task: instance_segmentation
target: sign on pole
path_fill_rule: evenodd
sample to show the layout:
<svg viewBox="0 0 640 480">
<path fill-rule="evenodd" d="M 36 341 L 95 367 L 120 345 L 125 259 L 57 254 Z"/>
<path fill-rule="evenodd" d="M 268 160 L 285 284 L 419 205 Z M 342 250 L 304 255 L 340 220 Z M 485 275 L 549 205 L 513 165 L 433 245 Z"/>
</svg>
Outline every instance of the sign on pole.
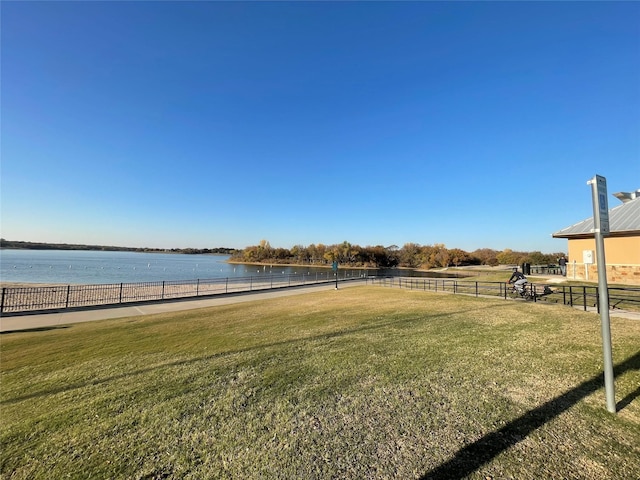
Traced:
<svg viewBox="0 0 640 480">
<path fill-rule="evenodd" d="M 592 187 L 592 192 L 594 223 L 594 234 L 596 246 L 596 256 L 598 275 L 599 305 L 600 312 L 603 348 L 605 391 L 607 410 L 612 413 L 616 412 L 615 392 L 613 368 L 609 310 L 608 286 L 606 272 L 606 266 L 604 246 L 604 235 L 610 234 L 606 181 L 604 177 L 597 175 L 586 183 Z"/>
<path fill-rule="evenodd" d="M 610 234 L 608 205 L 607 198 L 607 193 L 606 178 L 598 175 L 597 175 L 587 183 L 592 185 L 592 187 L 594 218 L 594 232 L 606 235 Z"/>
</svg>

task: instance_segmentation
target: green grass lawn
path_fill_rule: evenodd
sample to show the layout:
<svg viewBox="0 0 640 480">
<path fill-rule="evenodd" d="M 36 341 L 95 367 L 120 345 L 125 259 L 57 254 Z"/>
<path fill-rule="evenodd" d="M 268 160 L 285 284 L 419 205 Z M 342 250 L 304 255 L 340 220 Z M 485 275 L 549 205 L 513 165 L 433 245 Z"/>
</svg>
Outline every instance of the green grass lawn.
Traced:
<svg viewBox="0 0 640 480">
<path fill-rule="evenodd" d="M 618 415 L 607 413 L 602 385 L 602 350 L 598 315 L 559 306 L 374 287 L 352 288 L 183 312 L 79 324 L 39 331 L 1 335 L 1 478 L 22 479 L 75 478 L 79 479 L 244 478 L 321 479 L 332 478 L 625 479 L 640 478 L 640 322 L 611 318 Z"/>
</svg>

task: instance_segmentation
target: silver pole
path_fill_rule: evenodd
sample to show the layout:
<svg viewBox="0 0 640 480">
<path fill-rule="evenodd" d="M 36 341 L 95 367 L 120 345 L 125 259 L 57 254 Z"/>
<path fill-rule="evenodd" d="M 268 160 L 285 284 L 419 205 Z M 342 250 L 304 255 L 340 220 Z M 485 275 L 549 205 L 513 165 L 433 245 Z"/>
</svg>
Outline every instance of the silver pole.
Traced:
<svg viewBox="0 0 640 480">
<path fill-rule="evenodd" d="M 596 248 L 599 295 L 599 305 L 601 320 L 601 326 L 603 346 L 603 360 L 606 403 L 607 410 L 612 413 L 616 413 L 615 390 L 612 354 L 612 346 L 610 324 L 608 290 L 603 233 L 609 234 L 609 225 L 608 210 L 606 198 L 606 178 L 597 175 L 587 183 L 592 186 L 592 194 L 594 218 L 594 232 Z"/>
<path fill-rule="evenodd" d="M 598 272 L 599 300 L 603 346 L 604 372 L 606 403 L 608 412 L 616 413 L 615 389 L 613 368 L 612 351 L 612 344 L 610 326 L 608 287 L 606 275 L 606 267 L 603 235 L 598 232 L 595 233 L 596 241 L 596 249 Z"/>
</svg>

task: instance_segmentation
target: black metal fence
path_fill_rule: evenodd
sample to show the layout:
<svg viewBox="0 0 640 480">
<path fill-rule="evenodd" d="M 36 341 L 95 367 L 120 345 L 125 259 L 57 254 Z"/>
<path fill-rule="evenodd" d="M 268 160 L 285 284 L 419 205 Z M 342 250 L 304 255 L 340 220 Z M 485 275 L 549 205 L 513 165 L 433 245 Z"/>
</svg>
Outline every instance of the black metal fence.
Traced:
<svg viewBox="0 0 640 480">
<path fill-rule="evenodd" d="M 505 298 L 520 296 L 513 292 L 512 286 L 502 282 L 490 282 L 468 281 L 453 279 L 443 279 L 404 277 L 367 277 L 367 283 L 392 287 L 478 296 L 493 296 Z M 597 286 L 583 285 L 578 286 L 534 284 L 527 284 L 532 301 L 542 301 L 580 307 L 586 310 L 594 307 L 599 310 L 599 290 Z M 609 309 L 620 309 L 634 311 L 640 311 L 640 288 L 635 287 L 608 287 Z"/>
<path fill-rule="evenodd" d="M 530 274 L 541 274 L 560 275 L 562 274 L 560 265 L 530 265 Z"/>
<path fill-rule="evenodd" d="M 341 270 L 336 273 L 332 271 L 301 274 L 265 275 L 244 277 L 190 280 L 186 281 L 166 281 L 135 283 L 51 286 L 37 287 L 2 287 L 0 303 L 0 314 L 6 315 L 37 312 L 124 304 L 211 296 L 225 294 L 256 291 L 360 279 L 362 275 L 360 271 Z"/>
<path fill-rule="evenodd" d="M 360 271 L 342 270 L 337 275 L 332 271 L 302 274 L 264 275 L 245 277 L 133 283 L 53 286 L 39 287 L 3 287 L 1 293 L 0 314 L 7 315 L 93 307 L 200 297 L 292 287 L 364 279 L 369 284 L 420 290 L 479 296 L 492 296 L 506 298 L 514 296 L 511 287 L 503 282 L 475 281 L 421 277 L 386 277 L 362 275 Z M 584 286 L 529 284 L 530 298 L 534 301 L 543 301 L 581 307 L 585 310 L 598 306 L 599 301 L 598 286 Z M 640 310 L 640 287 L 608 287 L 610 309 Z"/>
</svg>

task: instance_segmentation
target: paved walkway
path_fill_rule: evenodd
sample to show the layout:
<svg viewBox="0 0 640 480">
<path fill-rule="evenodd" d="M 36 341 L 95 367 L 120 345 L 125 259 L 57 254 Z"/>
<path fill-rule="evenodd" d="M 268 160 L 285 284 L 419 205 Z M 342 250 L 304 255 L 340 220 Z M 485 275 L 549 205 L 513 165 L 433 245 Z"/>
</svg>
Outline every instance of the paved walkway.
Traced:
<svg viewBox="0 0 640 480">
<path fill-rule="evenodd" d="M 0 317 L 0 333 L 7 332 L 48 328 L 64 325 L 100 320 L 179 311 L 253 301 L 279 297 L 299 295 L 315 291 L 326 291 L 335 290 L 335 284 L 320 284 L 263 291 L 245 292 L 226 295 L 221 295 L 204 299 L 190 299 L 133 305 L 126 305 L 111 307 L 37 314 L 28 314 L 16 316 Z M 633 312 L 622 310 L 610 310 L 610 317 L 618 317 L 636 320 L 640 321 L 640 312 Z M 364 285 L 364 280 L 339 283 L 339 289 L 355 286 Z M 588 311 L 596 312 L 595 308 L 588 307 Z M 584 307 L 575 307 L 582 310 Z"/>
<path fill-rule="evenodd" d="M 76 323 L 160 313 L 181 311 L 222 305 L 239 303 L 308 293 L 314 291 L 323 291 L 336 290 L 335 285 L 331 283 L 278 289 L 262 291 L 243 292 L 206 298 L 180 300 L 109 307 L 35 314 L 29 314 L 0 317 L 0 332 L 6 332 L 47 328 Z M 345 288 L 364 284 L 364 281 L 353 280 L 339 284 L 339 290 Z"/>
<path fill-rule="evenodd" d="M 630 319 L 636 320 L 640 321 L 640 312 L 629 311 L 617 309 L 612 309 L 614 310 L 610 310 L 610 317 L 614 317 Z M 587 307 L 587 312 L 598 313 L 596 307 Z M 584 310 L 584 307 L 574 305 L 574 308 L 581 310 Z"/>
</svg>

